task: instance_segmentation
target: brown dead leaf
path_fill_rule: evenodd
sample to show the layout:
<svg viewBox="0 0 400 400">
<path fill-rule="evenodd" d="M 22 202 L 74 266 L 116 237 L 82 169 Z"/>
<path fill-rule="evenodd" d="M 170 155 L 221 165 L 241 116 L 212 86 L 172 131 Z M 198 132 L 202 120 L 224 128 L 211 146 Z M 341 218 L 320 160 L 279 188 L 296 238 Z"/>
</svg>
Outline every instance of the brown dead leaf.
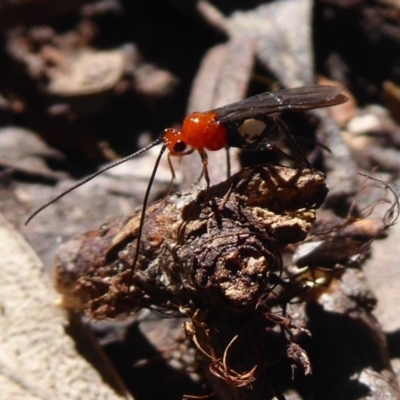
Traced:
<svg viewBox="0 0 400 400">
<path fill-rule="evenodd" d="M 109 366 L 105 357 L 92 345 L 93 357 L 91 361 L 102 365 L 102 372 L 97 370 L 77 352 L 76 345 L 72 338 L 66 334 L 66 329 L 71 329 L 66 312 L 55 305 L 56 295 L 49 277 L 44 273 L 43 265 L 31 248 L 6 220 L 0 216 L 0 245 L 1 261 L 0 302 L 1 306 L 0 321 L 0 378 L 1 390 L 0 399 L 88 399 L 131 399 L 113 369 Z M 86 348 L 91 346 L 87 337 L 84 344 Z M 104 381 L 112 382 L 113 388 Z"/>
</svg>

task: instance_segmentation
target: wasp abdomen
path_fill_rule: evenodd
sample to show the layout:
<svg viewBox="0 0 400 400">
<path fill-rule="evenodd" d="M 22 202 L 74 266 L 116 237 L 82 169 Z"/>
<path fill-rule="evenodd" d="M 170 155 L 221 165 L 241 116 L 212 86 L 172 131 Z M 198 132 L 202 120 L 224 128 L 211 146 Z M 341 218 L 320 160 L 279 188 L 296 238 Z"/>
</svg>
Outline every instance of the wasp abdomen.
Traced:
<svg viewBox="0 0 400 400">
<path fill-rule="evenodd" d="M 247 143 L 252 144 L 259 141 L 263 134 L 267 126 L 266 122 L 253 118 L 245 119 L 242 124 L 237 128 L 238 133 L 242 136 Z"/>
</svg>

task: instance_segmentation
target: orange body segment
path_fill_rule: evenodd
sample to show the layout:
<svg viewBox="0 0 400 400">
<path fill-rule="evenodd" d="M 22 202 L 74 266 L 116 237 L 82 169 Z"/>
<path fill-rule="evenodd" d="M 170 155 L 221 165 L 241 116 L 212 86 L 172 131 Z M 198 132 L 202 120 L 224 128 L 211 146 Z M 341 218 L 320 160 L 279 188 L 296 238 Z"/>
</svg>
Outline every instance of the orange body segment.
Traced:
<svg viewBox="0 0 400 400">
<path fill-rule="evenodd" d="M 217 121 L 216 120 L 216 115 L 213 111 L 203 113 L 195 112 L 186 117 L 183 123 L 182 131 L 182 135 L 181 137 L 184 142 L 199 151 L 208 150 L 215 151 L 221 149 L 227 145 L 227 135 L 226 128 Z"/>
<path fill-rule="evenodd" d="M 174 128 L 169 128 L 164 130 L 163 135 L 162 134 L 163 141 L 170 152 L 171 154 L 175 154 L 176 152 L 175 147 L 176 149 L 176 144 L 181 141 L 182 141 L 182 134 L 181 130 Z"/>
</svg>

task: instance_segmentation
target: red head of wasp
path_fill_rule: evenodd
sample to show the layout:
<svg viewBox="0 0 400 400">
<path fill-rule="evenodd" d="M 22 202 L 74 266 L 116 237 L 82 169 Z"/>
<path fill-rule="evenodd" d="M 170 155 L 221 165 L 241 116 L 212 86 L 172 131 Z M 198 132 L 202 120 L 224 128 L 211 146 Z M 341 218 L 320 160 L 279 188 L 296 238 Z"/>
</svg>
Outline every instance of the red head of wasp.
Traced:
<svg viewBox="0 0 400 400">
<path fill-rule="evenodd" d="M 134 268 L 139 257 L 141 237 L 147 204 L 152 184 L 163 153 L 168 149 L 169 153 L 168 157 L 175 156 L 181 157 L 197 151 L 201 157 L 204 175 L 208 190 L 209 180 L 206 151 L 215 151 L 223 148 L 235 147 L 243 149 L 261 150 L 271 148 L 272 143 L 278 139 L 277 134 L 283 133 L 289 141 L 298 163 L 306 167 L 310 166 L 308 160 L 299 148 L 295 139 L 284 127 L 283 123 L 273 114 L 288 110 L 295 111 L 301 111 L 337 105 L 347 101 L 347 97 L 343 95 L 341 89 L 333 86 L 308 86 L 291 89 L 286 89 L 275 92 L 267 92 L 206 112 L 194 112 L 185 118 L 181 129 L 171 128 L 166 129 L 159 138 L 144 148 L 101 169 L 57 196 L 30 215 L 26 224 L 36 215 L 48 206 L 67 194 L 100 174 L 145 152 L 158 144 L 163 144 L 152 172 L 143 202 L 136 245 L 136 252 L 133 264 Z"/>
</svg>

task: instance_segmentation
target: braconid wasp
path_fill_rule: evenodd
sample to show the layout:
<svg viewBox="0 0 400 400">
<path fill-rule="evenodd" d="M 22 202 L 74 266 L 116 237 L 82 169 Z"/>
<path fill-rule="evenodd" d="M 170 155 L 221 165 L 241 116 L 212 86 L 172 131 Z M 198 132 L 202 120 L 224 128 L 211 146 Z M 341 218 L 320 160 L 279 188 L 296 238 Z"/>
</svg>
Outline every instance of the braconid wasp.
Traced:
<svg viewBox="0 0 400 400">
<path fill-rule="evenodd" d="M 290 134 L 276 114 L 282 111 L 301 111 L 338 105 L 348 100 L 340 88 L 332 86 L 315 85 L 264 93 L 206 112 L 194 112 L 185 118 L 181 129 L 171 128 L 164 130 L 160 137 L 142 149 L 99 170 L 60 194 L 33 212 L 27 220 L 26 224 L 40 212 L 47 207 L 70 192 L 108 170 L 147 151 L 157 145 L 162 145 L 154 166 L 144 197 L 137 236 L 135 259 L 133 263 L 134 268 L 138 260 L 140 250 L 141 238 L 148 200 L 153 181 L 163 154 L 168 149 L 168 158 L 173 180 L 174 174 L 170 157 L 175 156 L 180 157 L 198 151 L 203 165 L 203 172 L 208 190 L 210 184 L 208 171 L 207 156 L 207 151 L 215 151 L 225 148 L 234 147 L 251 150 L 269 150 L 282 133 L 288 140 L 295 154 L 295 161 L 306 167 L 310 167 L 308 160 L 300 149 L 294 137 Z"/>
</svg>

